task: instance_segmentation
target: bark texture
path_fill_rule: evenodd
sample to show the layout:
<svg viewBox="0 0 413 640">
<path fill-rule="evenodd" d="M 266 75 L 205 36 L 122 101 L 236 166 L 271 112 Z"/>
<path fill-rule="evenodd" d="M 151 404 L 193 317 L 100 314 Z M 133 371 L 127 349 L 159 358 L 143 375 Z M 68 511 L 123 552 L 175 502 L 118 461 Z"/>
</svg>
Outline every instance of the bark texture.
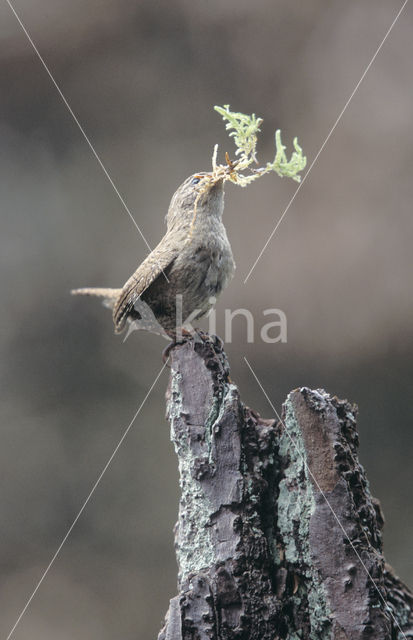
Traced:
<svg viewBox="0 0 413 640">
<path fill-rule="evenodd" d="M 179 464 L 181 495 L 175 541 L 178 566 L 178 595 L 172 599 L 159 640 L 400 640 L 413 637 L 413 596 L 383 560 L 381 533 L 383 519 L 379 503 L 371 496 L 365 473 L 357 458 L 356 407 L 321 390 L 299 389 L 292 391 L 284 404 L 281 421 L 264 419 L 242 404 L 237 387 L 230 380 L 228 362 L 218 342 L 206 337 L 204 341 L 187 342 L 171 351 L 172 366 L 167 398 L 167 413 Z"/>
</svg>

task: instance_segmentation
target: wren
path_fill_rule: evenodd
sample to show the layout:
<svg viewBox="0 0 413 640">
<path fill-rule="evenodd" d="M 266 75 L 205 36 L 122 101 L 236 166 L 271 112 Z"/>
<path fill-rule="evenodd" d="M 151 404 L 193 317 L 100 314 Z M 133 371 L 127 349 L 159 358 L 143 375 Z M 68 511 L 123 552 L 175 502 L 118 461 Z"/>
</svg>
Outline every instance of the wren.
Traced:
<svg viewBox="0 0 413 640">
<path fill-rule="evenodd" d="M 128 323 L 142 318 L 139 309 L 142 302 L 146 303 L 157 322 L 168 335 L 172 336 L 184 326 L 185 319 L 192 315 L 192 320 L 196 320 L 207 314 L 218 296 L 234 275 L 235 265 L 231 248 L 222 219 L 224 204 L 224 181 L 213 179 L 212 174 L 201 172 L 187 178 L 172 197 L 166 217 L 167 231 L 161 241 L 139 266 L 123 287 L 118 289 L 100 288 L 85 288 L 72 290 L 71 294 L 97 296 L 103 298 L 106 305 L 112 309 L 115 332 L 120 333 Z M 180 307 L 177 315 L 177 300 Z"/>
</svg>

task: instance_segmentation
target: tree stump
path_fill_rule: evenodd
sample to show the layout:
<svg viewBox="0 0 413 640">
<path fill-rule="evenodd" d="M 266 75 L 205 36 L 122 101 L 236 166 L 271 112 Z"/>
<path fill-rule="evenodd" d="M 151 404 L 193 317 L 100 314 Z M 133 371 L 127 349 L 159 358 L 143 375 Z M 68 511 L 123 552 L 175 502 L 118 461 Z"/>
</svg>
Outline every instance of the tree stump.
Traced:
<svg viewBox="0 0 413 640">
<path fill-rule="evenodd" d="M 230 381 L 228 362 L 217 340 L 205 337 L 204 341 L 189 341 L 173 349 L 170 380 L 167 395 L 167 414 L 179 465 L 181 495 L 175 541 L 178 569 L 178 595 L 172 599 L 159 640 L 400 640 L 413 637 L 413 596 L 383 559 L 381 533 L 383 519 L 379 503 L 371 496 L 365 473 L 357 458 L 356 407 L 321 390 L 302 388 L 292 391 L 284 404 L 281 420 L 265 420 L 242 404 L 237 387 Z"/>
</svg>

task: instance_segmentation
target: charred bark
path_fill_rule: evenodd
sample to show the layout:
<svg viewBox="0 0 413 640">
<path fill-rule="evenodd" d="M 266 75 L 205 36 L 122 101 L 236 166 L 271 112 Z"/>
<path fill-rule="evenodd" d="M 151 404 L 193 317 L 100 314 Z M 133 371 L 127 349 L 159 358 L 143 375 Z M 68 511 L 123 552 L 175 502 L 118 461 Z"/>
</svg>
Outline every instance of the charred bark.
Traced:
<svg viewBox="0 0 413 640">
<path fill-rule="evenodd" d="M 357 458 L 356 407 L 321 390 L 296 389 L 287 396 L 281 420 L 265 420 L 242 404 L 237 387 L 230 381 L 227 359 L 217 341 L 189 341 L 171 351 L 172 366 L 167 398 L 167 412 L 179 464 L 181 496 L 175 542 L 178 565 L 178 595 L 172 599 L 159 640 L 400 640 L 413 637 L 413 596 L 383 561 L 381 533 L 383 521 L 379 503 L 371 496 L 365 473 Z"/>
</svg>

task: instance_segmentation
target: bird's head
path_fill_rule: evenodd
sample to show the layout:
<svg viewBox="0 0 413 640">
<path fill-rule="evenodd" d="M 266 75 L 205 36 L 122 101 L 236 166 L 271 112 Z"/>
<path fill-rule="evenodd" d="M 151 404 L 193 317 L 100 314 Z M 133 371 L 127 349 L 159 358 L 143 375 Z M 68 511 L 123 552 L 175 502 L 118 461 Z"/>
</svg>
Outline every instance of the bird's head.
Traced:
<svg viewBox="0 0 413 640">
<path fill-rule="evenodd" d="M 176 224 L 192 219 L 195 210 L 197 216 L 206 217 L 222 217 L 224 205 L 224 195 L 223 180 L 214 178 L 212 173 L 204 172 L 199 172 L 190 176 L 181 184 L 172 197 L 166 219 L 169 227 Z"/>
</svg>

